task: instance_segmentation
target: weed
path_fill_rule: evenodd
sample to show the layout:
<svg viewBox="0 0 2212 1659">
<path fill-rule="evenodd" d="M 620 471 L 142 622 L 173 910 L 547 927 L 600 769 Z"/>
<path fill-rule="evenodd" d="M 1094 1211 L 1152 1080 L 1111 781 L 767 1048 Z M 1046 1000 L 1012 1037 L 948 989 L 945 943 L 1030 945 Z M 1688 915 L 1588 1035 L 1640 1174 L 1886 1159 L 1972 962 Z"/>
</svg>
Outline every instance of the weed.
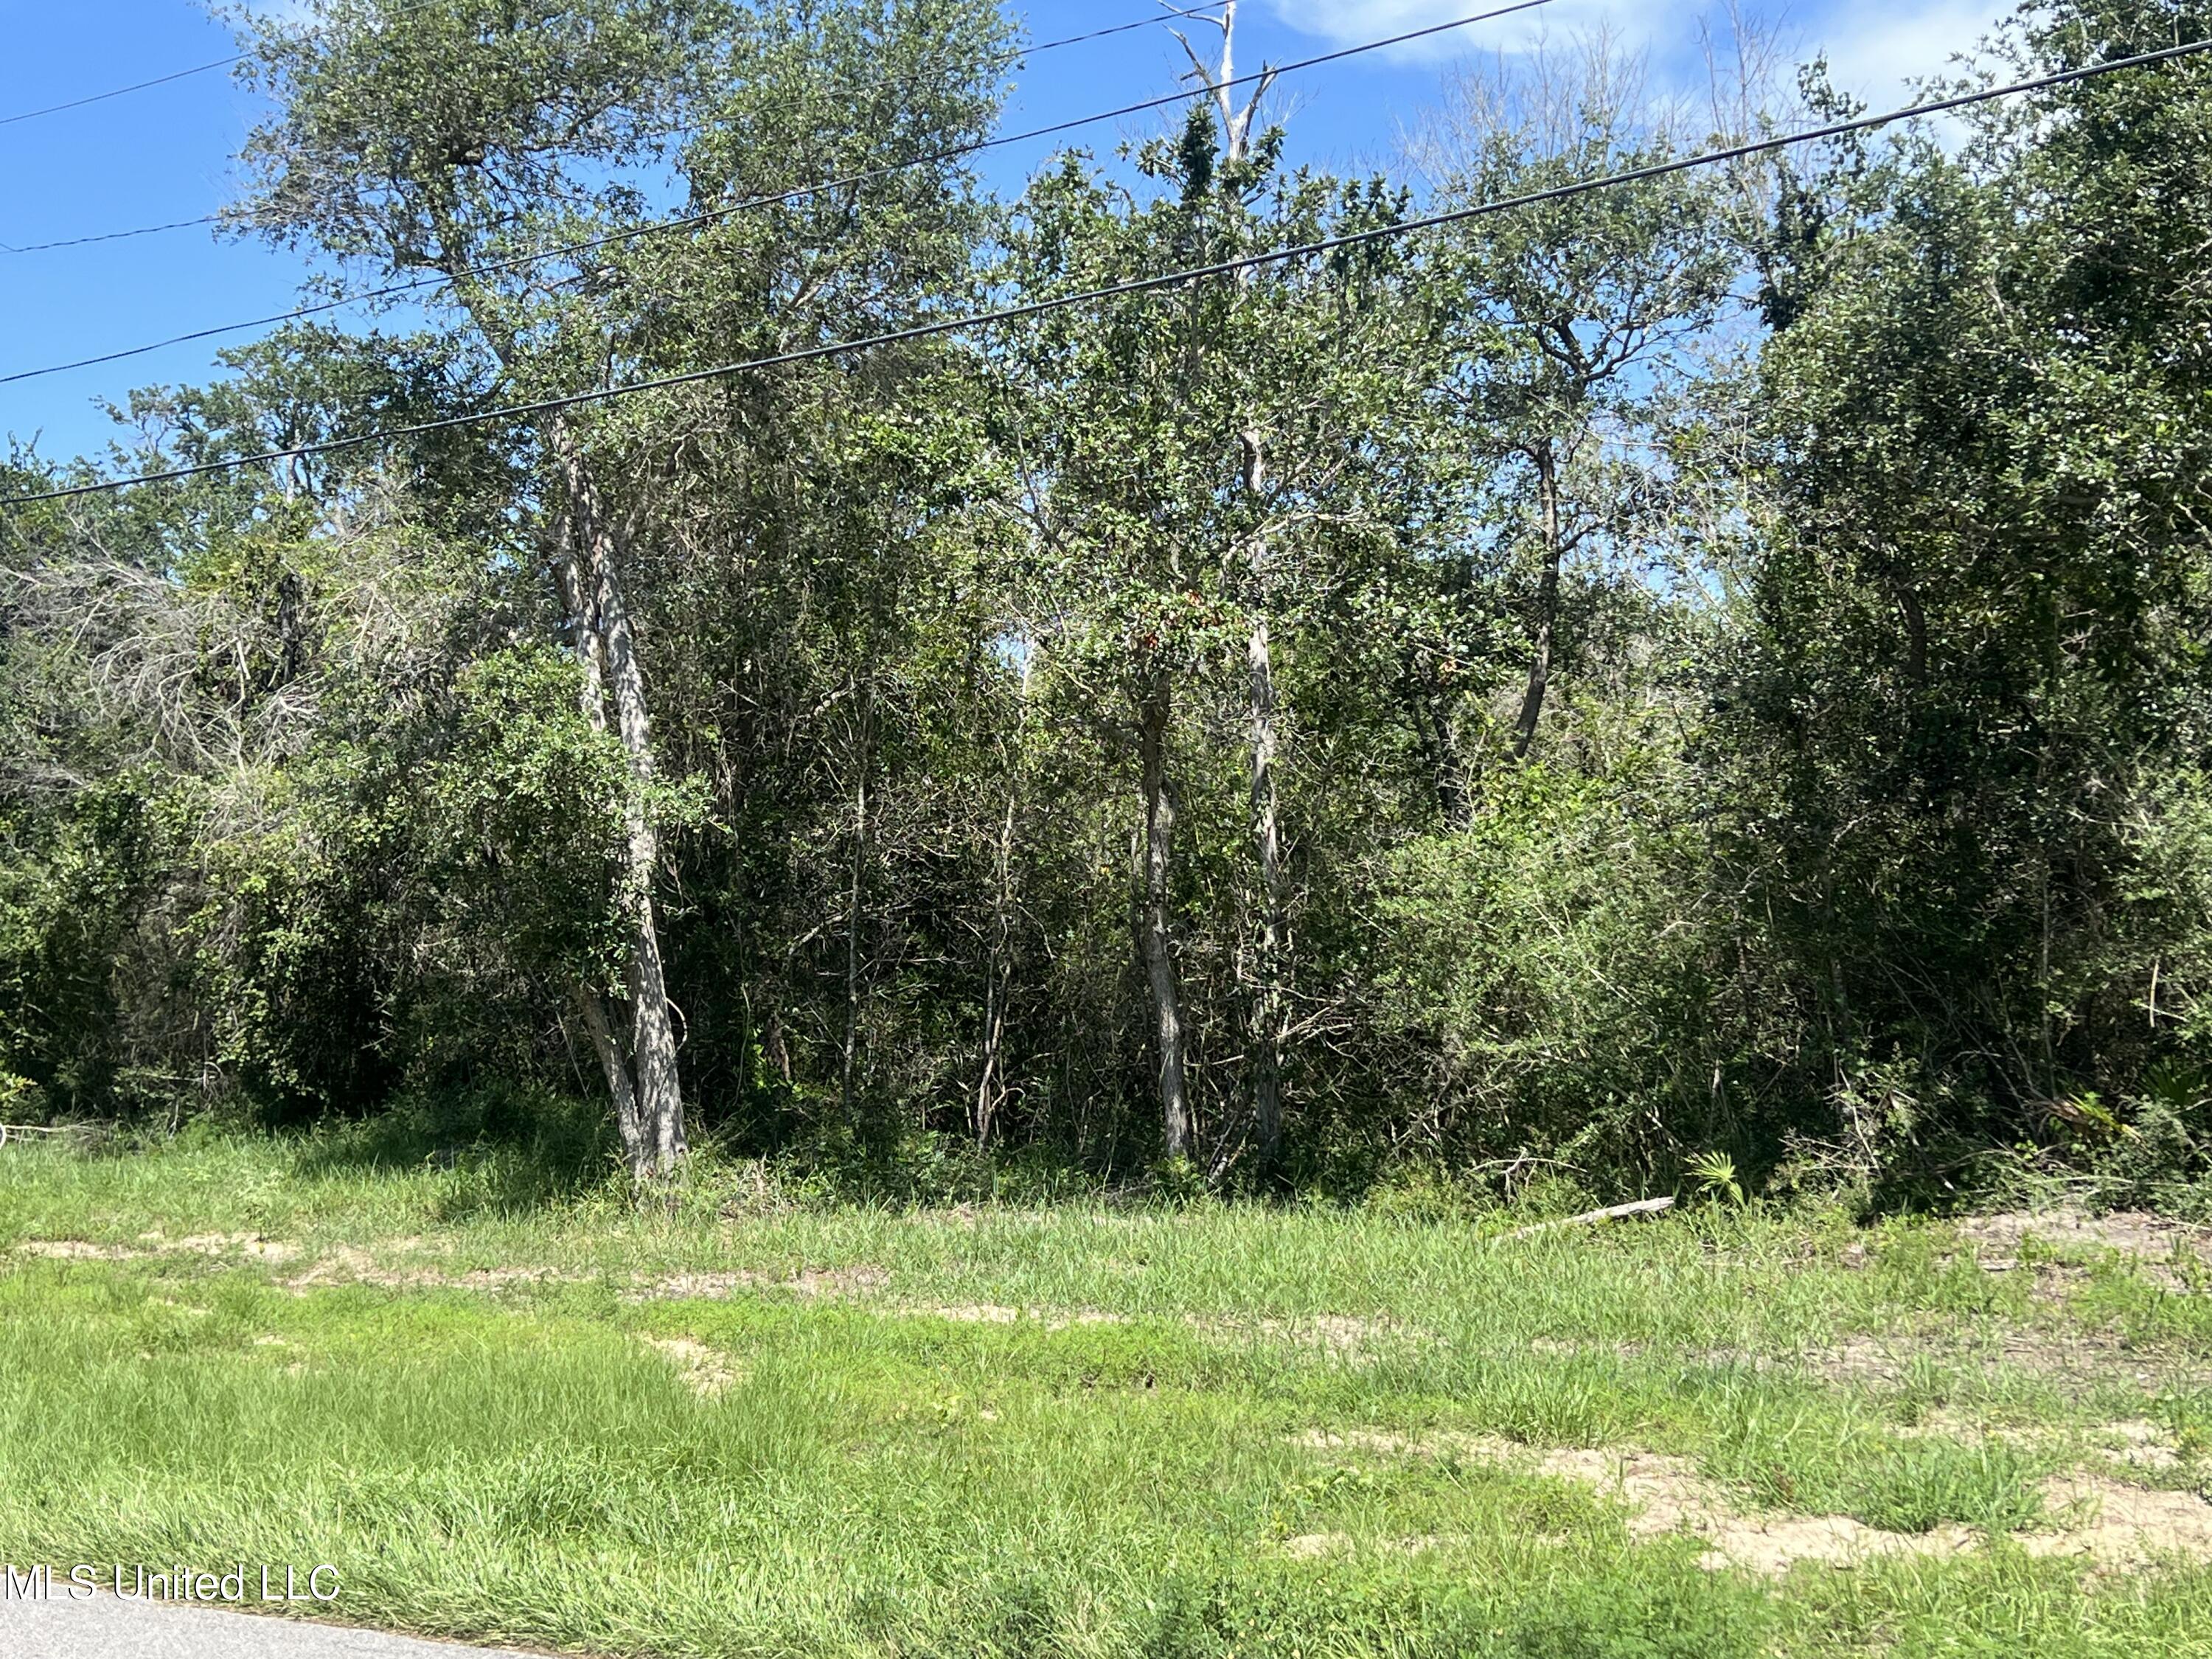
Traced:
<svg viewBox="0 0 2212 1659">
<path fill-rule="evenodd" d="M 789 1193 L 766 1168 L 702 1169 L 668 1212 L 644 1214 L 587 1173 L 538 1179 L 489 1139 L 445 1161 L 356 1133 L 303 1141 L 211 1134 L 125 1157 L 9 1147 L 0 1176 L 0 1559 L 337 1561 L 351 1618 L 431 1633 L 610 1653 L 1030 1654 L 1645 1659 L 1745 1655 L 2206 1653 L 2207 1571 L 2184 1568 L 2100 1598 L 2082 1564 L 2024 1553 L 2072 1522 L 2042 1495 L 2066 1454 L 2115 1423 L 2151 1418 L 2189 1459 L 2206 1439 L 2201 1313 L 2124 1263 L 2100 1265 L 2071 1302 L 2027 1301 L 1936 1225 L 1855 1233 L 1838 1217 L 1716 1205 L 1644 1225 L 1484 1243 L 1437 1193 L 1361 1210 L 1252 1205 L 850 1207 Z M 1819 1516 L 1939 1540 L 1954 1528 L 2024 1543 L 1762 1577 L 1703 1565 L 1692 1499 L 1746 1526 Z M 2083 1347 L 2124 1319 L 2130 1369 L 2088 1389 L 2054 1384 L 2038 1346 Z M 1868 1367 L 1812 1361 L 1874 1342 L 1891 1358 Z M 1532 1216 L 1567 1200 L 1556 1187 L 1529 1195 Z"/>
</svg>

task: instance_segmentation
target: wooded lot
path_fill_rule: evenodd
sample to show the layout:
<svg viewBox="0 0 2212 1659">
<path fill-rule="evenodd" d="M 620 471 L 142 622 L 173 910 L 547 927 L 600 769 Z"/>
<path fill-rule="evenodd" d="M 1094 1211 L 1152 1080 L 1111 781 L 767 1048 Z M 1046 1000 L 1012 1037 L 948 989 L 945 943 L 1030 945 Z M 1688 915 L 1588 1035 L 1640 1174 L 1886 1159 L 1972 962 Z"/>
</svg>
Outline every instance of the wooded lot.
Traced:
<svg viewBox="0 0 2212 1659">
<path fill-rule="evenodd" d="M 1695 1167 L 1769 1190 L 1850 1183 L 1899 1203 L 1970 1187 L 2002 1164 L 2094 1175 L 2114 1199 L 2185 1206 L 2212 1144 L 2212 68 L 2187 55 L 1828 139 L 1657 170 L 1861 112 L 1753 38 L 1718 44 L 1711 95 L 1670 94 L 1601 40 L 1468 70 L 1410 129 L 1392 172 L 1334 179 L 1285 162 L 1279 88 L 1235 62 L 1230 18 L 1184 20 L 1200 84 L 1145 143 L 1072 149 L 1003 200 L 976 173 L 1021 42 L 990 0 L 326 0 L 246 23 L 250 82 L 270 96 L 229 227 L 339 261 L 356 289 L 390 288 L 378 327 L 303 315 L 226 356 L 227 378 L 133 394 L 112 456 L 0 466 L 0 1118 L 299 1121 L 404 1110 L 507 1126 L 594 1101 L 631 1172 L 665 1178 L 708 1143 L 909 1195 L 1152 1176 L 1170 1189 L 1350 1193 L 1431 1167 L 1487 1180 L 1561 1169 L 1602 1200 L 1669 1189 Z M 2055 0 L 2027 11 L 1958 90 L 2054 76 L 2212 36 L 2197 0 Z"/>
</svg>

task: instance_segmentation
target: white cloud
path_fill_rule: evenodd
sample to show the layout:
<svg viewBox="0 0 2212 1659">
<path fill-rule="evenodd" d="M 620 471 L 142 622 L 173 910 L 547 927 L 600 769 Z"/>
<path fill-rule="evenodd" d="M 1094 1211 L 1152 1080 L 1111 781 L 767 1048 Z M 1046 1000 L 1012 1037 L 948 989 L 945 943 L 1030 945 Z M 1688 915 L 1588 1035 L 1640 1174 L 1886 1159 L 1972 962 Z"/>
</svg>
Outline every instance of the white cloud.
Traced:
<svg viewBox="0 0 2212 1659">
<path fill-rule="evenodd" d="M 1825 50 L 1838 87 L 1875 101 L 1893 101 L 1906 81 L 1946 70 L 1951 53 L 1969 48 L 2014 6 L 2014 0 L 1822 0 L 1814 7 L 1790 6 L 1785 0 L 1743 0 L 1747 15 L 1771 19 L 1791 59 L 1808 58 Z M 1726 33 L 1727 9 L 1717 4 L 1673 6 L 1658 0 L 1552 0 L 1552 3 L 1511 16 L 1440 33 L 1392 54 L 1441 62 L 1486 52 L 1524 50 L 1540 39 L 1567 40 L 1604 29 L 1627 50 L 1647 50 L 1662 80 L 1669 70 L 1695 76 L 1702 68 L 1701 16 L 1717 35 Z M 1280 22 L 1338 46 L 1353 44 L 1454 20 L 1489 7 L 1481 0 L 1265 0 Z"/>
<path fill-rule="evenodd" d="M 1897 101 L 1908 82 L 1952 71 L 1952 56 L 1972 49 L 2015 8 L 2007 0 L 1930 0 L 1918 5 L 1908 3 L 1833 9 L 1815 26 L 1805 29 L 1801 58 L 1826 52 L 1837 86 L 1880 106 Z"/>
<path fill-rule="evenodd" d="M 1541 38 L 1579 35 L 1603 27 L 1631 46 L 1649 44 L 1655 17 L 1650 0 L 1553 0 L 1552 3 L 1514 15 L 1443 33 L 1400 49 L 1402 55 L 1447 60 L 1480 52 L 1524 49 Z M 1337 44 L 1351 44 L 1413 31 L 1511 3 L 1507 0 L 1267 0 L 1277 16 L 1291 27 Z"/>
</svg>

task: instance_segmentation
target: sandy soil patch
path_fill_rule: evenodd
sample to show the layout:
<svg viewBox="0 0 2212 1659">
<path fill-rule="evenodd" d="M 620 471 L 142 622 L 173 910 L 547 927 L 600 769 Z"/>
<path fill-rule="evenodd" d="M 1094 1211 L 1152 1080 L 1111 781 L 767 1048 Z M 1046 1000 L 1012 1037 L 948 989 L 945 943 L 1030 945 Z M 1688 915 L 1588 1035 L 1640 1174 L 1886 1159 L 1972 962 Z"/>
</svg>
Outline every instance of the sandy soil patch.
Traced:
<svg viewBox="0 0 2212 1659">
<path fill-rule="evenodd" d="M 1354 1553 L 1360 1547 L 1359 1541 L 1344 1532 L 1324 1532 L 1296 1535 L 1284 1540 L 1279 1547 L 1284 1553 L 1294 1559 L 1316 1559 Z M 1479 1541 L 1468 1534 L 1415 1534 L 1380 1541 L 1369 1546 L 1396 1554 L 1419 1554 L 1467 1547 Z M 1543 1541 L 1557 1544 L 1566 1540 L 1555 1536 L 1547 1536 Z"/>
<path fill-rule="evenodd" d="M 943 1318 L 958 1322 L 999 1324 L 1031 1323 L 1051 1332 L 1081 1326 L 1133 1323 L 1129 1316 L 1097 1310 L 1056 1310 L 1000 1304 L 910 1304 L 884 1310 L 907 1316 Z"/>
<path fill-rule="evenodd" d="M 238 1252 L 251 1258 L 280 1263 L 295 1260 L 301 1253 L 299 1246 L 288 1242 L 269 1239 L 260 1234 L 238 1233 L 212 1233 L 192 1236 L 157 1245 L 163 1253 L 190 1253 L 215 1257 Z"/>
<path fill-rule="evenodd" d="M 295 1291 L 346 1285 L 365 1285 L 397 1289 L 462 1289 L 489 1292 L 525 1285 L 589 1282 L 594 1276 L 550 1267 L 508 1267 L 471 1269 L 456 1273 L 432 1267 L 395 1267 L 389 1256 L 342 1244 L 322 1255 L 303 1273 L 285 1282 Z"/>
<path fill-rule="evenodd" d="M 2042 1486 L 2045 1502 L 2063 1528 L 2051 1534 L 2022 1535 L 2018 1541 L 2030 1553 L 2045 1556 L 2082 1557 L 2110 1568 L 2135 1568 L 2174 1555 L 2198 1561 L 2212 1559 L 2212 1504 L 2198 1492 L 2144 1489 L 2094 1474 L 2078 1474 L 2054 1478 Z"/>
<path fill-rule="evenodd" d="M 1984 1266 L 2012 1265 L 2030 1237 L 2061 1248 L 2111 1249 L 2147 1261 L 2169 1261 L 2178 1255 L 2212 1262 L 2212 1230 L 2142 1212 L 2116 1212 L 2094 1217 L 2070 1208 L 2028 1212 L 2011 1212 L 1960 1219 L 1953 1224 L 1960 1237 L 1973 1245 Z"/>
<path fill-rule="evenodd" d="M 2212 1264 L 2212 1230 L 2143 1212 L 2116 1212 L 2095 1217 L 2070 1208 L 2031 1212 L 2013 1212 L 1960 1219 L 1953 1224 L 1984 1272 L 2004 1273 L 2019 1270 L 2032 1245 L 2081 1252 L 2115 1252 L 2131 1261 L 2139 1272 L 2165 1289 L 2180 1294 L 2204 1294 Z M 2033 1261 L 2035 1297 L 2043 1301 L 2061 1301 L 2087 1274 L 2083 1267 L 2038 1260 Z"/>
<path fill-rule="evenodd" d="M 1915 1332 L 1852 1335 L 1828 1347 L 1807 1350 L 1796 1361 L 1826 1382 L 1895 1384 L 1904 1382 L 1914 1360 L 1927 1359 L 1941 1365 L 1979 1370 L 2008 1367 L 2063 1385 L 2086 1387 L 2118 1383 L 2150 1392 L 2212 1381 L 2212 1374 L 2199 1364 L 2180 1362 L 2127 1346 L 2115 1333 L 2057 1332 L 2014 1327 L 1983 1337 Z M 1763 1367 L 1778 1362 L 1744 1352 L 1732 1357 L 1737 1362 Z M 1706 1358 L 1717 1361 L 1731 1357 L 1714 1353 Z"/>
<path fill-rule="evenodd" d="M 1979 1423 L 1948 1411 L 1933 1413 L 1916 1425 L 1890 1428 L 1887 1432 L 1899 1438 L 1952 1440 L 1970 1443 L 1998 1443 L 2038 1452 L 2078 1448 L 2126 1470 L 2161 1475 L 2181 1469 L 2187 1461 L 2174 1434 L 2166 1425 L 2144 1419 L 2129 1419 L 2078 1427 L 2063 1425 L 2022 1425 Z"/>
<path fill-rule="evenodd" d="M 854 1297 L 878 1289 L 889 1282 L 889 1274 L 878 1267 L 864 1267 L 838 1269 L 803 1269 L 793 1275 L 752 1270 L 685 1273 L 637 1281 L 622 1297 L 626 1302 L 681 1299 L 723 1300 L 760 1291 L 777 1291 L 807 1297 Z"/>
<path fill-rule="evenodd" d="M 101 1245 L 77 1240 L 29 1240 L 19 1243 L 15 1248 L 17 1253 L 55 1260 L 127 1260 L 152 1254 L 118 1245 Z"/>
<path fill-rule="evenodd" d="M 1296 1443 L 1322 1452 L 1352 1449 L 1385 1455 L 1455 1458 L 1500 1462 L 1511 1458 L 1525 1449 L 1503 1437 L 1443 1431 L 1417 1437 L 1390 1431 L 1355 1427 L 1337 1431 L 1310 1431 L 1294 1437 Z"/>
<path fill-rule="evenodd" d="M 1214 1334 L 1264 1338 L 1270 1340 L 1318 1347 L 1332 1356 L 1356 1364 L 1376 1363 L 1379 1350 L 1424 1338 L 1427 1334 L 1387 1319 L 1322 1314 L 1285 1318 L 1231 1316 L 1190 1316 L 1186 1321 L 1192 1328 Z"/>
<path fill-rule="evenodd" d="M 1416 1437 L 1381 1430 L 1354 1430 L 1299 1436 L 1300 1443 L 1319 1449 L 1355 1449 L 1393 1455 L 1472 1458 L 1589 1486 L 1626 1506 L 1630 1536 L 1644 1540 L 1687 1534 L 1706 1543 L 1702 1565 L 1779 1575 L 1804 1562 L 1843 1569 L 1886 1556 L 1947 1558 L 1978 1547 L 1982 1535 L 1973 1528 L 1949 1524 L 1920 1534 L 1888 1531 L 1844 1516 L 1809 1516 L 1756 1510 L 1701 1474 L 1686 1460 L 1635 1449 L 1529 1449 L 1496 1437 L 1446 1433 Z M 2040 1487 L 2055 1529 L 2015 1535 L 2021 1547 L 2034 1555 L 2086 1559 L 2106 1569 L 2130 1569 L 2172 1556 L 2212 1561 L 2212 1503 L 2196 1493 L 2146 1490 L 2098 1474 L 2078 1473 L 2049 1479 Z M 1315 1540 L 1340 1534 L 1308 1534 L 1307 1553 L 1330 1553 Z"/>
<path fill-rule="evenodd" d="M 680 1337 L 646 1337 L 645 1344 L 672 1361 L 684 1384 L 702 1398 L 714 1399 L 745 1380 L 750 1372 L 730 1363 L 726 1357 L 693 1339 Z"/>
<path fill-rule="evenodd" d="M 277 1263 L 289 1262 L 301 1254 L 297 1245 L 255 1233 L 209 1233 L 171 1240 L 158 1231 L 138 1235 L 138 1247 L 118 1244 L 102 1245 L 76 1240 L 25 1240 L 14 1246 L 17 1252 L 52 1259 L 78 1259 L 113 1261 L 149 1260 L 165 1255 L 195 1255 L 213 1258 L 238 1254 L 252 1259 Z"/>
</svg>

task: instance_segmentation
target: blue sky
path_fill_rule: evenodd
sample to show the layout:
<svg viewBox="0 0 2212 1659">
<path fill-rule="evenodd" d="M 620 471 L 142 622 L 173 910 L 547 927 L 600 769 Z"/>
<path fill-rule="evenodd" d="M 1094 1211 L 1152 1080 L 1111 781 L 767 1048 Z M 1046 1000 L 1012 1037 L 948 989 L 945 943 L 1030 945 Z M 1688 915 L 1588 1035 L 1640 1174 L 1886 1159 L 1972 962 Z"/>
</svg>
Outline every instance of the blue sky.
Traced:
<svg viewBox="0 0 2212 1659">
<path fill-rule="evenodd" d="M 229 33 L 191 0 L 0 0 L 0 234 L 10 247 L 195 217 L 218 210 L 234 192 L 232 157 L 257 114 L 257 103 L 216 71 L 35 120 L 5 122 L 9 115 L 208 62 L 234 51 Z M 298 257 L 196 228 L 0 259 L 0 375 L 287 307 L 307 270 Z M 1523 50 L 1539 25 L 1516 19 L 1289 79 L 1282 87 L 1297 158 L 1346 168 L 1382 162 L 1468 54 Z M 1905 79 L 1936 72 L 2010 8 L 2001 0 L 1816 0 L 1789 9 L 1771 0 L 1739 0 L 1745 15 L 1777 27 L 1796 57 L 1826 50 L 1843 84 L 1879 105 L 1899 101 Z M 0 427 L 54 458 L 104 447 L 112 430 L 98 405 L 142 385 L 207 379 L 220 340 L 0 387 Z M 1182 59 L 1164 29 L 1040 56 L 1018 82 L 1008 125 L 1030 127 L 1173 90 Z M 1243 0 L 1239 65 L 1292 59 L 1488 9 L 1485 0 Z M 1650 0 L 1555 0 L 1540 15 L 1553 37 L 1601 27 L 1649 53 L 1656 81 L 1696 78 L 1699 18 L 1723 12 Z M 1037 40 L 1143 16 L 1153 0 L 1013 0 Z M 994 153 L 988 176 L 1009 191 L 1054 146 L 1041 143 Z M 1123 137 L 1154 131 L 1158 117 L 1124 124 Z M 1095 148 L 1111 147 L 1114 129 L 1084 135 Z"/>
</svg>

